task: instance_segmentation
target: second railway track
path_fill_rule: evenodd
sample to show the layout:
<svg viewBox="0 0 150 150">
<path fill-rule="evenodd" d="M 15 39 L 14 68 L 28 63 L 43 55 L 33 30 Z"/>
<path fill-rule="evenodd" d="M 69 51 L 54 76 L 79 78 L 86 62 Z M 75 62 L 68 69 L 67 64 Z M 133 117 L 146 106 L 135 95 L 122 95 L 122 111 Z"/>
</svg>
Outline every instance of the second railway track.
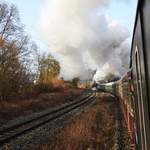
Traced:
<svg viewBox="0 0 150 150">
<path fill-rule="evenodd" d="M 35 117 L 27 119 L 26 120 L 19 123 L 13 124 L 15 125 L 6 126 L 2 128 L 0 128 L 0 145 L 4 144 L 26 133 L 39 127 L 60 117 L 61 117 L 66 114 L 79 107 L 80 107 L 85 104 L 90 102 L 96 95 L 95 93 L 90 93 L 83 97 L 81 97 L 77 100 L 69 103 L 67 103 L 46 113 L 42 113 Z"/>
</svg>

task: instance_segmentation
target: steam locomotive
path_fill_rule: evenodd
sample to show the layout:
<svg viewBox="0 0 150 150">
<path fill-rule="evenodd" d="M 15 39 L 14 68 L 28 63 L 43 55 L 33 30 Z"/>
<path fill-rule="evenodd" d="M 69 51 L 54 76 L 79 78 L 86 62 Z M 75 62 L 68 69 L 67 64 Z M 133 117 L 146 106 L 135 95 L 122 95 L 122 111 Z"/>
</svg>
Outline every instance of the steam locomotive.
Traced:
<svg viewBox="0 0 150 150">
<path fill-rule="evenodd" d="M 131 138 L 135 144 L 137 150 L 150 150 L 150 0 L 140 0 L 138 1 L 137 10 L 135 24 L 132 43 L 130 59 L 130 64 L 129 71 L 118 81 L 103 85 L 103 90 L 113 93 L 119 97 L 120 105 L 126 121 Z"/>
</svg>

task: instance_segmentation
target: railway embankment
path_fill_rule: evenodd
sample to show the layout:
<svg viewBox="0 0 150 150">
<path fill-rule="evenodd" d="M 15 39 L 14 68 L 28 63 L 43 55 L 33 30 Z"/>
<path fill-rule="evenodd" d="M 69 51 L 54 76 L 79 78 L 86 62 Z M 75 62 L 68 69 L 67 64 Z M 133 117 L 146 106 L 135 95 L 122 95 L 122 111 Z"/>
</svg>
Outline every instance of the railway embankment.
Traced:
<svg viewBox="0 0 150 150">
<path fill-rule="evenodd" d="M 33 122 L 36 126 L 39 121 L 33 118 L 40 118 L 40 116 L 44 115 L 43 119 L 44 123 L 40 123 L 39 126 L 34 127 L 27 131 L 14 137 L 14 139 L 4 140 L 4 144 L 0 148 L 0 149 L 4 150 L 8 149 L 15 150 L 28 150 L 32 149 L 39 150 L 78 150 L 76 149 L 83 150 L 130 150 L 131 146 L 130 139 L 123 116 L 119 107 L 119 104 L 116 98 L 112 95 L 107 93 L 100 92 L 98 93 L 87 93 L 83 95 L 79 98 L 71 102 L 69 102 L 58 107 L 59 108 L 55 107 L 55 112 L 49 113 L 53 110 L 46 111 L 48 110 L 44 111 L 40 114 L 37 114 L 29 119 L 30 120 L 35 120 L 35 124 L 34 121 Z M 11 135 L 15 130 L 10 130 L 10 134 L 5 130 L 11 127 L 0 128 L 1 135 L 2 135 L 5 135 L 2 130 L 6 131 L 6 135 Z M 32 122 L 26 125 L 28 126 L 24 125 L 18 130 L 24 129 L 24 127 L 30 127 L 30 124 L 32 125 Z M 0 138 L 0 139 L 4 139 L 2 136 Z"/>
<path fill-rule="evenodd" d="M 34 113 L 37 113 L 47 109 L 51 107 L 54 107 L 70 101 L 82 94 L 84 91 L 85 90 L 77 89 L 63 89 L 62 91 L 58 91 L 49 93 L 43 93 L 36 96 L 24 99 L 13 99 L 0 101 L 0 127 L 6 124 L 11 120 L 20 120 L 17 118 L 24 117 L 30 115 Z"/>
<path fill-rule="evenodd" d="M 42 141 L 46 141 L 46 139 L 48 139 L 53 135 L 59 130 L 64 127 L 68 120 L 75 115 L 76 115 L 82 112 L 85 108 L 90 106 L 94 101 L 95 95 L 95 93 L 84 93 L 84 94 L 80 96 L 72 101 L 66 103 L 56 107 L 52 109 L 47 110 L 37 114 L 35 114 L 29 117 L 25 117 L 24 120 L 22 119 L 16 123 L 15 121 L 11 124 L 4 126 L 0 128 L 0 142 L 1 146 L 0 149 L 12 149 L 16 150 L 17 149 L 32 149 L 31 146 L 39 144 Z M 45 137 L 50 137 L 48 138 Z"/>
<path fill-rule="evenodd" d="M 131 145 L 130 144 L 130 139 L 124 120 L 119 108 L 118 104 L 114 96 L 111 95 L 106 93 L 98 93 L 97 95 L 95 104 L 87 109 L 81 114 L 72 120 L 72 121 L 69 126 L 68 126 L 54 137 L 49 139 L 49 143 L 42 143 L 33 147 L 33 149 L 42 150 L 54 150 L 52 149 L 59 150 L 92 150 L 130 150 Z"/>
</svg>

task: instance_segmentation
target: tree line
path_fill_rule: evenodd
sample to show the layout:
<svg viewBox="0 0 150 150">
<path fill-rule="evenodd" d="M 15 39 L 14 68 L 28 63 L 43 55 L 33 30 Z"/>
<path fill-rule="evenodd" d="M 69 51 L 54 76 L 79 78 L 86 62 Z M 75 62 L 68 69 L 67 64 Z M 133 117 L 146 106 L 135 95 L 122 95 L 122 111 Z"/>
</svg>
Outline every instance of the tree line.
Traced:
<svg viewBox="0 0 150 150">
<path fill-rule="evenodd" d="M 4 2 L 0 4 L 0 99 L 3 100 L 22 95 L 26 95 L 42 90 L 49 90 L 50 87 L 52 87 L 51 82 L 53 78 L 58 78 L 60 71 L 60 66 L 59 62 L 50 55 L 42 55 L 38 54 L 38 48 L 36 44 L 37 43 L 32 42 L 24 30 L 24 26 L 21 23 L 18 10 L 15 5 L 11 4 L 11 5 Z"/>
</svg>

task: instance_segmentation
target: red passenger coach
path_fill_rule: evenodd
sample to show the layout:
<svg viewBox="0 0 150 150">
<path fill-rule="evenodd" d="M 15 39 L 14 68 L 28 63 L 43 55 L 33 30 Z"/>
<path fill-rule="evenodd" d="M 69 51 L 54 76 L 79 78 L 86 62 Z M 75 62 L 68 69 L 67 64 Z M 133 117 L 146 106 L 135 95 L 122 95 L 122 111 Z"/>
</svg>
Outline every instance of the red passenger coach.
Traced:
<svg viewBox="0 0 150 150">
<path fill-rule="evenodd" d="M 130 70 L 119 82 L 117 89 L 117 92 L 120 99 L 120 102 L 121 106 L 129 131 L 132 138 L 135 142 L 136 148 L 138 150 L 150 150 L 150 0 L 138 0 L 137 11 L 135 21 L 134 31 L 133 35 L 131 51 L 130 58 L 130 67 L 129 65 Z"/>
<path fill-rule="evenodd" d="M 125 120 L 127 124 L 130 135 L 133 140 L 135 139 L 135 128 L 134 121 L 135 123 L 134 118 L 135 118 L 134 111 L 134 105 L 133 100 L 134 102 L 134 96 L 133 98 L 131 87 L 132 83 L 131 76 L 131 71 L 128 71 L 121 79 L 119 82 L 118 87 L 118 97 L 119 95 L 120 104 Z"/>
<path fill-rule="evenodd" d="M 121 108 L 130 133 L 130 135 L 136 147 L 136 150 L 150 150 L 150 0 L 138 0 L 137 11 L 135 21 L 134 31 L 133 35 L 131 51 L 130 56 L 130 64 L 129 68 L 130 70 L 118 81 L 112 84 L 107 84 L 103 85 L 105 91 L 110 92 L 118 96 L 119 98 Z"/>
</svg>

